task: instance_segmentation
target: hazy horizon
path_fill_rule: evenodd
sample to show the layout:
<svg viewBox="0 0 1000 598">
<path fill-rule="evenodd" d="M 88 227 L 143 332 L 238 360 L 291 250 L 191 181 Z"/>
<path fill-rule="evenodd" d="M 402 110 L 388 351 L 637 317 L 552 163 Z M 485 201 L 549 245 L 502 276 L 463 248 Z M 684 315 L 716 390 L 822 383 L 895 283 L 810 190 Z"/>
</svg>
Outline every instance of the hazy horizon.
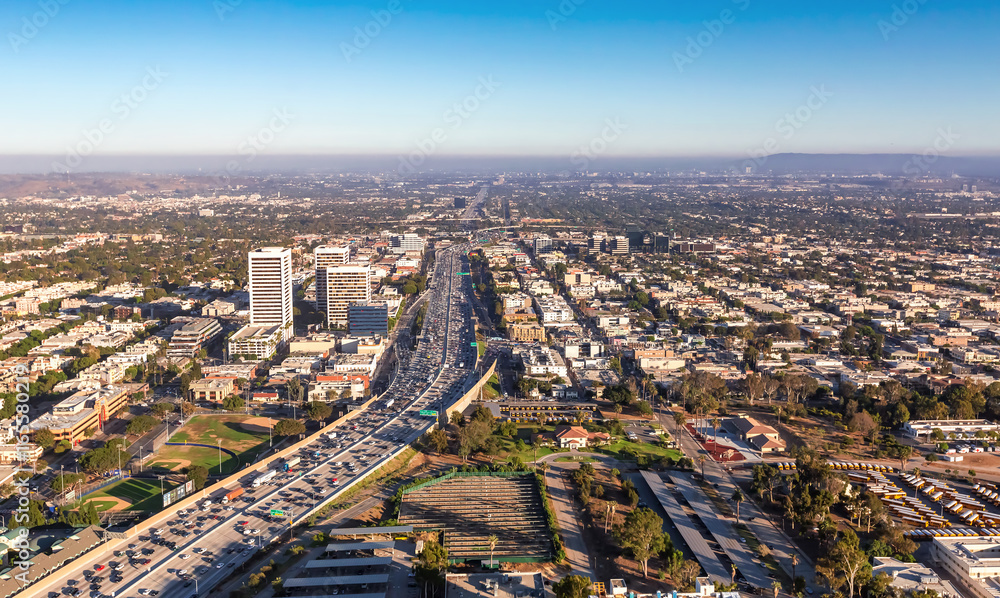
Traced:
<svg viewBox="0 0 1000 598">
<path fill-rule="evenodd" d="M 583 170 L 600 157 L 756 158 L 780 153 L 1000 155 L 1000 126 L 991 101 L 1000 85 L 989 73 L 999 48 L 1000 5 L 978 1 L 893 3 L 718 0 L 693 6 L 654 5 L 636 1 L 566 0 L 482 6 L 439 0 L 413 5 L 404 0 L 380 0 L 358 3 L 307 1 L 253 3 L 234 0 L 129 3 L 111 0 L 83 3 L 55 0 L 50 4 L 18 0 L 0 6 L 0 20 L 7 24 L 7 76 L 18 85 L 10 95 L 0 155 L 51 156 L 48 172 L 87 171 L 100 156 L 199 155 L 238 156 L 244 170 L 263 155 L 399 156 L 407 169 L 420 170 L 431 156 L 562 157 L 567 170 Z"/>
</svg>

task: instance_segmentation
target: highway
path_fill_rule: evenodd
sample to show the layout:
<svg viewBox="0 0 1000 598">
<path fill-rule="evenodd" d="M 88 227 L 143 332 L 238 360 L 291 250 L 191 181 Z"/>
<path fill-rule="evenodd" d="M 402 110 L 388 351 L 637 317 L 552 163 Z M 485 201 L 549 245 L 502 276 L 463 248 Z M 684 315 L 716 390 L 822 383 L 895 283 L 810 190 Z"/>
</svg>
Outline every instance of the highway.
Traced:
<svg viewBox="0 0 1000 598">
<path fill-rule="evenodd" d="M 336 437 L 316 440 L 296 453 L 302 462 L 255 489 L 251 482 L 265 470 L 248 470 L 240 480 L 247 493 L 224 507 L 219 500 L 237 485 L 212 490 L 205 508 L 180 514 L 156 531 L 122 541 L 113 541 L 78 561 L 65 573 L 29 587 L 31 595 L 53 598 L 78 590 L 81 598 L 160 596 L 164 598 L 187 598 L 205 595 L 227 577 L 235 567 L 251 557 L 256 547 L 290 536 L 290 525 L 304 520 L 323 504 L 335 499 L 359 480 L 382 466 L 433 426 L 435 418 L 417 414 L 421 409 L 440 409 L 459 397 L 475 364 L 476 348 L 471 346 L 475 336 L 468 297 L 472 287 L 468 276 L 457 275 L 468 270 L 467 245 L 458 245 L 439 252 L 428 298 L 428 307 L 417 350 L 368 412 L 360 414 L 336 431 Z M 271 517 L 272 509 L 290 515 Z M 90 578 L 103 578 L 92 585 Z"/>
</svg>

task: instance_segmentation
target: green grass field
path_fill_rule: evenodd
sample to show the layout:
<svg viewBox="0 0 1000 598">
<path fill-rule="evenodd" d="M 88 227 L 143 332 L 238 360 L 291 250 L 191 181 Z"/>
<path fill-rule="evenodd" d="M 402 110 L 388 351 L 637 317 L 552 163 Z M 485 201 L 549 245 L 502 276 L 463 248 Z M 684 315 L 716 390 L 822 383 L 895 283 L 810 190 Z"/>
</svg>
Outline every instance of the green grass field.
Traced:
<svg viewBox="0 0 1000 598">
<path fill-rule="evenodd" d="M 84 500 L 95 502 L 95 507 L 100 511 L 113 507 L 115 503 L 111 501 L 101 501 L 102 497 L 118 498 L 128 501 L 131 505 L 128 510 L 157 511 L 162 508 L 161 489 L 160 482 L 156 480 L 136 479 L 130 478 L 111 485 L 97 492 L 86 496 Z M 165 482 L 163 488 L 167 490 L 171 489 L 174 485 Z"/>
<path fill-rule="evenodd" d="M 245 415 L 193 416 L 181 429 L 170 438 L 170 442 L 177 442 L 198 443 L 215 445 L 220 438 L 223 442 L 224 447 L 237 453 L 242 453 L 268 440 L 268 432 L 267 428 L 251 429 L 243 426 L 243 423 L 255 417 Z"/>
<path fill-rule="evenodd" d="M 222 447 L 234 452 L 240 457 L 236 459 L 223 452 L 221 473 L 230 473 L 255 460 L 256 455 L 270 447 L 268 429 L 261 425 L 248 426 L 244 423 L 255 418 L 251 416 L 240 414 L 226 415 L 194 416 L 169 439 L 170 443 L 189 443 L 215 445 L 222 439 Z M 213 475 L 219 472 L 219 451 L 205 447 L 191 446 L 163 446 L 151 462 L 150 466 L 173 471 L 181 471 L 190 465 L 201 465 L 207 467 Z"/>
<path fill-rule="evenodd" d="M 676 461 L 680 459 L 683 455 L 679 450 L 671 448 L 667 448 L 657 445 L 646 443 L 638 443 L 625 440 L 620 440 L 609 445 L 588 449 L 594 452 L 598 452 L 610 455 L 623 460 L 630 460 L 634 458 L 629 455 L 630 451 L 640 455 L 644 455 L 652 460 L 656 460 L 665 457 L 669 457 Z"/>
<path fill-rule="evenodd" d="M 147 465 L 149 469 L 164 473 L 169 472 L 180 473 L 190 466 L 203 466 L 207 468 L 210 474 L 219 474 L 220 455 L 218 450 L 199 446 L 164 446 L 158 453 L 156 458 Z M 221 473 L 231 473 L 237 470 L 242 459 L 246 459 L 247 452 L 241 455 L 241 459 L 237 459 L 224 452 L 221 454 L 222 466 Z"/>
</svg>

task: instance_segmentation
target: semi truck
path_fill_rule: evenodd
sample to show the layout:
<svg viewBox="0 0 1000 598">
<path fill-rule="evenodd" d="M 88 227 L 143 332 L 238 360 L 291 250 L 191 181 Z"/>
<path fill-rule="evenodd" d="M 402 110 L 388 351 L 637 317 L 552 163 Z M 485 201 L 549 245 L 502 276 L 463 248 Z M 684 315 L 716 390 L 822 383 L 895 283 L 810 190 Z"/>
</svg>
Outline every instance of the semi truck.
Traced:
<svg viewBox="0 0 1000 598">
<path fill-rule="evenodd" d="M 302 458 L 298 457 L 292 457 L 284 462 L 282 465 L 283 471 L 287 472 L 292 470 L 292 468 L 299 464 Z"/>
<path fill-rule="evenodd" d="M 385 408 L 387 409 L 392 407 L 395 401 L 394 397 L 389 399 L 387 400 L 385 404 Z"/>
<path fill-rule="evenodd" d="M 252 483 L 252 487 L 255 488 L 259 487 L 274 479 L 277 474 L 277 470 L 271 470 L 255 478 Z"/>
<path fill-rule="evenodd" d="M 225 495 L 221 500 L 221 504 L 227 504 L 243 494 L 245 491 L 243 487 L 238 487 Z"/>
</svg>

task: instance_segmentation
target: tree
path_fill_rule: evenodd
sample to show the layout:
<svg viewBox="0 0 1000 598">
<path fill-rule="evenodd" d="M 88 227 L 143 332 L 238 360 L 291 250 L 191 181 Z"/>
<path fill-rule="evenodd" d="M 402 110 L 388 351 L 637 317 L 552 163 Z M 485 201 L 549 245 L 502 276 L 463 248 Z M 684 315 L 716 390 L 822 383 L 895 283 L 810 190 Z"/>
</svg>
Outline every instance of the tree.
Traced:
<svg viewBox="0 0 1000 598">
<path fill-rule="evenodd" d="M 237 412 L 245 409 L 245 403 L 243 397 L 233 394 L 231 394 L 224 399 L 222 405 L 225 410 L 232 412 Z"/>
<path fill-rule="evenodd" d="M 197 408 L 192 402 L 185 401 L 181 403 L 181 408 L 182 414 L 185 418 L 189 417 L 196 412 Z"/>
<path fill-rule="evenodd" d="M 653 510 L 646 508 L 639 508 L 632 511 L 627 515 L 624 522 L 617 530 L 617 534 L 622 546 L 631 551 L 633 555 L 643 566 L 644 577 L 648 577 L 648 559 L 668 548 L 667 538 L 663 531 L 663 521 Z"/>
<path fill-rule="evenodd" d="M 163 418 L 167 413 L 174 411 L 175 405 L 171 403 L 167 402 L 161 402 L 153 405 L 150 409 L 154 416 L 159 418 Z"/>
<path fill-rule="evenodd" d="M 36 431 L 33 436 L 34 442 L 44 449 L 50 449 L 55 443 L 55 435 L 47 428 L 43 428 Z"/>
<path fill-rule="evenodd" d="M 333 411 L 332 407 L 328 403 L 316 401 L 311 401 L 306 407 L 306 413 L 308 418 L 313 421 L 324 421 L 332 415 Z"/>
<path fill-rule="evenodd" d="M 292 436 L 301 434 L 305 432 L 305 426 L 301 421 L 293 419 L 283 419 L 274 424 L 273 433 L 278 436 Z"/>
<path fill-rule="evenodd" d="M 441 429 L 435 429 L 425 434 L 424 438 L 426 446 L 432 449 L 439 454 L 444 454 L 448 447 L 448 440 L 447 433 Z"/>
<path fill-rule="evenodd" d="M 686 414 L 680 411 L 676 411 L 678 412 L 674 412 L 673 417 L 675 423 L 677 427 L 683 427 L 686 422 Z"/>
<path fill-rule="evenodd" d="M 735 503 L 737 507 L 736 514 L 736 520 L 738 524 L 740 517 L 740 507 L 745 498 L 741 490 L 737 487 L 732 495 L 731 500 Z"/>
<path fill-rule="evenodd" d="M 900 470 L 905 472 L 905 465 L 912 454 L 912 447 L 908 445 L 898 444 L 893 451 L 896 458 L 899 459 L 901 465 Z"/>
<path fill-rule="evenodd" d="M 697 457 L 697 458 L 701 471 L 701 475 L 703 479 L 704 477 L 704 470 L 705 464 L 707 460 L 706 455 L 702 454 Z"/>
<path fill-rule="evenodd" d="M 193 481 L 195 490 L 200 490 L 204 487 L 208 478 L 209 472 L 206 467 L 199 465 L 189 466 L 185 471 L 188 481 Z"/>
<path fill-rule="evenodd" d="M 569 575 L 552 585 L 553 592 L 556 598 L 586 598 L 589 594 L 592 585 L 590 579 L 579 575 Z"/>
<path fill-rule="evenodd" d="M 847 598 L 853 598 L 855 587 L 862 581 L 861 576 L 868 562 L 868 557 L 860 548 L 860 542 L 857 536 L 851 529 L 840 532 L 837 540 L 829 551 L 817 561 L 816 571 L 818 576 L 825 580 L 831 589 L 836 590 L 847 587 Z"/>
<path fill-rule="evenodd" d="M 415 577 L 419 583 L 429 585 L 436 592 L 438 588 L 443 586 L 444 580 L 444 573 L 448 564 L 446 548 L 438 542 L 433 540 L 429 540 L 424 542 L 424 549 L 419 553 L 415 569 Z"/>
<path fill-rule="evenodd" d="M 498 536 L 491 534 L 488 538 L 488 542 L 490 554 L 490 566 L 492 569 L 493 563 L 493 555 L 496 547 L 499 541 Z"/>
<path fill-rule="evenodd" d="M 155 427 L 159 422 L 156 417 L 149 415 L 140 415 L 131 419 L 126 426 L 126 433 L 130 435 L 139 435 L 144 434 Z"/>
<path fill-rule="evenodd" d="M 637 409 L 640 415 L 645 417 L 649 417 L 653 415 L 653 410 L 649 402 L 644 400 L 642 400 L 637 403 Z"/>
</svg>

